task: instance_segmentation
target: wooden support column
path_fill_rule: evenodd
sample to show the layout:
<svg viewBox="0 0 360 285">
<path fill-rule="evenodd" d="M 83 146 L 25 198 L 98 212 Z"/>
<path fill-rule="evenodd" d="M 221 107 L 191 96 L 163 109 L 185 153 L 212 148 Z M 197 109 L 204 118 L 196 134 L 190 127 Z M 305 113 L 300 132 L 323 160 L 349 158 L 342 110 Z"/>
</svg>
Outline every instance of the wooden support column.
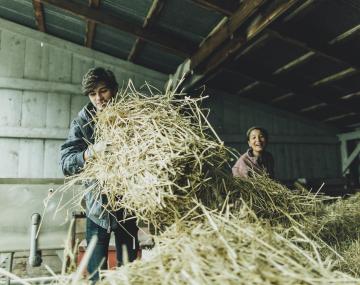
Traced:
<svg viewBox="0 0 360 285">
<path fill-rule="evenodd" d="M 96 23 L 95 22 L 91 20 L 87 20 L 86 33 L 85 41 L 84 45 L 89 48 L 91 48 L 95 34 L 96 27 Z M 92 8 L 97 9 L 100 5 L 100 0 L 89 0 L 89 7 Z"/>
<path fill-rule="evenodd" d="M 39 31 L 44 32 L 46 32 L 45 25 L 45 21 L 43 9 L 43 4 L 39 1 L 41 0 L 34 0 L 32 1 L 34 10 L 36 24 Z"/>
<path fill-rule="evenodd" d="M 339 134 L 338 136 L 341 142 L 341 147 L 340 145 L 341 150 L 342 168 L 342 173 L 345 174 L 349 172 L 349 168 L 354 159 L 359 156 L 360 152 L 360 142 L 356 143 L 358 144 L 349 156 L 348 149 L 348 141 L 352 140 L 356 140 L 360 141 L 360 131 L 354 131 L 354 132 Z"/>
</svg>

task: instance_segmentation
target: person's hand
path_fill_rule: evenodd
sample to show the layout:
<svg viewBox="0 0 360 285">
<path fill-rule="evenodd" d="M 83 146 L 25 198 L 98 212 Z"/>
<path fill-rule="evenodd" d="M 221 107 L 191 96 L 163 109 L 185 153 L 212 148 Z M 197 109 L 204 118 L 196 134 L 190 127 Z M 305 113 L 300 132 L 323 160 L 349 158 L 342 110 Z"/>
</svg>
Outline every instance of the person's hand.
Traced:
<svg viewBox="0 0 360 285">
<path fill-rule="evenodd" d="M 87 149 L 84 154 L 84 158 L 85 160 L 96 157 L 97 156 L 101 156 L 105 154 L 109 149 L 111 145 L 110 143 L 103 141 L 101 141 L 92 145 L 89 145 Z"/>
</svg>

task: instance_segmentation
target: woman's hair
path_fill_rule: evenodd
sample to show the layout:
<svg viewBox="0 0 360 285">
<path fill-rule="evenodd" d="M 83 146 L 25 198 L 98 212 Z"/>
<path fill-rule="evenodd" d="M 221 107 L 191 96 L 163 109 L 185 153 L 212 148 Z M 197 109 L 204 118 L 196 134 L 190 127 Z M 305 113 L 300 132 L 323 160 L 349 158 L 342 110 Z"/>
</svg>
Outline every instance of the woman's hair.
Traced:
<svg viewBox="0 0 360 285">
<path fill-rule="evenodd" d="M 256 126 L 252 126 L 254 127 L 249 128 L 246 133 L 247 138 L 248 142 L 250 138 L 250 133 L 254 130 L 258 130 L 262 133 L 265 138 L 266 142 L 268 142 L 268 138 L 269 138 L 267 130 L 262 127 Z"/>
<path fill-rule="evenodd" d="M 105 84 L 108 88 L 115 92 L 117 92 L 118 86 L 118 84 L 114 75 L 112 71 L 99 67 L 95 67 L 97 68 L 92 68 L 88 70 L 88 71 L 84 76 L 82 82 L 82 91 L 85 96 L 88 96 L 90 92 L 92 92 L 100 82 Z"/>
</svg>

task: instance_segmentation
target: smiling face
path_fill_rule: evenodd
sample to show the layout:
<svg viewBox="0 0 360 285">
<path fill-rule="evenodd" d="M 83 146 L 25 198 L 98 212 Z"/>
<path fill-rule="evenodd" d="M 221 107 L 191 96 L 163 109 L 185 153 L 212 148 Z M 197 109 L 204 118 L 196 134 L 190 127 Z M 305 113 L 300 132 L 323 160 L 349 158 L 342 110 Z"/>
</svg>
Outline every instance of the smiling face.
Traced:
<svg viewBox="0 0 360 285">
<path fill-rule="evenodd" d="M 253 154 L 256 156 L 260 156 L 265 149 L 267 144 L 266 138 L 262 131 L 258 129 L 254 129 L 250 132 L 249 137 L 248 144 L 251 149 L 253 150 Z"/>
<path fill-rule="evenodd" d="M 113 97 L 114 97 L 115 93 L 114 91 L 107 87 L 104 83 L 100 82 L 101 83 L 97 84 L 95 88 L 88 94 L 89 98 L 92 103 L 96 108 L 99 111 L 103 110 Z"/>
</svg>

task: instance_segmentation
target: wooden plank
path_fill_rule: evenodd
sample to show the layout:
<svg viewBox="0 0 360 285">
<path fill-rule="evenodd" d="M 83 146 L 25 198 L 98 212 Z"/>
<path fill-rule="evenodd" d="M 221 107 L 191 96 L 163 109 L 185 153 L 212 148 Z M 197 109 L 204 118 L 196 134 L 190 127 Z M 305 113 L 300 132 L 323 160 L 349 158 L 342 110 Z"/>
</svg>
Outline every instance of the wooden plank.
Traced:
<svg viewBox="0 0 360 285">
<path fill-rule="evenodd" d="M 66 128 L 69 126 L 70 114 L 70 109 L 71 95 L 64 95 L 60 96 L 55 93 L 48 93 L 47 105 L 46 110 L 46 128 Z"/>
<path fill-rule="evenodd" d="M 1 42 L 0 53 L 0 76 L 7 77 L 16 77 L 21 78 L 24 76 L 25 54 L 25 38 L 14 33 L 4 30 L 2 30 L 0 42 Z"/>
<path fill-rule="evenodd" d="M 44 168 L 43 177 L 50 178 L 59 178 L 63 177 L 63 175 L 59 164 L 60 158 L 60 147 L 63 143 L 65 141 L 51 140 L 45 140 L 44 162 Z"/>
<path fill-rule="evenodd" d="M 199 48 L 191 57 L 191 64 L 190 68 L 194 69 L 200 64 L 208 57 L 221 45 L 227 40 L 231 38 L 235 32 L 245 21 L 266 1 L 260 0 L 245 0 L 242 4 L 234 13 L 227 22 L 226 22 L 219 28 L 209 37 L 205 41 Z"/>
<path fill-rule="evenodd" d="M 47 94 L 48 93 L 40 92 L 24 91 L 22 104 L 21 119 L 21 126 L 24 127 L 40 128 L 45 127 L 46 121 Z"/>
<path fill-rule="evenodd" d="M 241 48 L 249 41 L 265 29 L 266 27 L 296 4 L 299 0 L 290 0 L 280 5 L 273 10 L 268 14 L 264 15 L 257 23 L 257 24 L 252 26 L 250 30 L 247 31 L 246 38 L 239 37 L 235 37 L 226 44 L 220 49 L 215 52 L 212 56 L 206 63 L 201 70 L 203 76 L 207 75 L 214 70 L 231 57 Z"/>
<path fill-rule="evenodd" d="M 152 27 L 154 23 L 159 16 L 165 4 L 165 0 L 153 0 L 153 2 L 144 20 L 143 26 L 141 26 L 145 29 L 148 29 Z M 142 49 L 143 48 L 145 43 L 143 39 L 137 38 L 134 44 L 133 45 L 131 50 L 128 56 L 128 60 L 130 61 L 134 61 L 136 57 Z"/>
<path fill-rule="evenodd" d="M 86 47 L 91 48 L 92 46 L 93 40 L 95 33 L 96 28 L 96 24 L 94 21 L 88 20 L 87 23 L 86 31 L 85 44 Z M 97 9 L 98 8 L 100 4 L 100 0 L 89 0 L 89 7 L 95 9 Z"/>
<path fill-rule="evenodd" d="M 61 49 L 54 47 L 52 47 L 49 51 L 49 80 L 52 81 L 61 82 L 65 82 L 70 83 L 71 81 L 72 59 L 72 53 L 66 50 Z"/>
<path fill-rule="evenodd" d="M 29 79 L 46 80 L 48 79 L 49 69 L 49 46 L 39 41 L 29 38 L 26 39 L 25 60 L 25 64 L 24 77 Z"/>
<path fill-rule="evenodd" d="M 343 141 L 358 139 L 360 140 L 360 130 L 358 130 L 356 131 L 350 132 L 338 134 L 337 136 L 338 136 L 340 140 L 345 140 Z"/>
<path fill-rule="evenodd" d="M 42 2 L 50 4 L 67 11 L 79 17 L 89 20 L 121 30 L 150 42 L 156 43 L 170 52 L 183 56 L 187 56 L 193 52 L 194 48 L 191 43 L 178 37 L 174 37 L 173 34 L 169 33 L 160 32 L 154 29 L 150 31 L 148 31 L 143 28 L 127 22 L 120 18 L 104 12 L 104 11 L 95 10 L 83 5 L 73 2 L 58 0 L 41 0 Z"/>
<path fill-rule="evenodd" d="M 22 91 L 2 89 L 0 89 L 0 126 L 6 126 L 13 127 L 20 126 L 21 118 Z"/>
<path fill-rule="evenodd" d="M 0 163 L 0 177 L 3 178 L 13 178 L 18 177 L 19 154 L 19 140 L 17 139 L 1 139 L 0 142 L 1 155 L 1 159 L 2 163 Z"/>
<path fill-rule="evenodd" d="M 32 140 L 34 139 L 29 140 L 25 139 L 20 141 L 19 150 L 19 165 L 18 176 L 25 178 L 38 178 L 43 177 L 44 153 L 44 145 L 43 140 Z"/>
<path fill-rule="evenodd" d="M 0 127 L 0 138 L 13 138 L 36 139 L 50 139 L 59 140 L 63 141 L 67 137 L 69 130 L 68 128 L 60 129 L 62 128 L 39 128 L 17 127 Z"/>
<path fill-rule="evenodd" d="M 16 78 L 0 77 L 0 89 L 17 90 L 37 91 L 44 92 L 53 92 L 63 94 L 81 94 L 81 88 L 79 84 L 73 84 L 47 81 Z"/>
<path fill-rule="evenodd" d="M 231 16 L 238 7 L 239 5 L 239 1 L 227 0 L 228 1 L 218 0 L 192 0 L 193 2 L 202 7 L 210 10 L 218 12 L 227 16 Z"/>
<path fill-rule="evenodd" d="M 40 0 L 33 0 L 32 3 L 33 3 L 35 18 L 36 24 L 38 28 L 38 30 L 42 32 L 46 32 L 45 25 L 45 21 L 44 17 L 43 6 Z"/>
</svg>

